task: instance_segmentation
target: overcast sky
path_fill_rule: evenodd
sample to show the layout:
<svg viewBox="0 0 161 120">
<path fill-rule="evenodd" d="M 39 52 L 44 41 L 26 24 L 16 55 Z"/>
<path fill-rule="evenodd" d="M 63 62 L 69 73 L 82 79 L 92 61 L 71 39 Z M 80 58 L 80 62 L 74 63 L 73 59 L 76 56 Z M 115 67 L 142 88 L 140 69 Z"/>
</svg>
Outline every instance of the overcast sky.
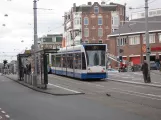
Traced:
<svg viewBox="0 0 161 120">
<path fill-rule="evenodd" d="M 3 59 L 8 59 L 9 61 L 12 59 L 16 59 L 15 55 L 20 52 L 24 50 L 26 48 L 30 49 L 31 44 L 33 44 L 33 0 L 0 0 L 0 61 L 1 63 Z M 63 33 L 63 20 L 62 16 L 63 16 L 65 11 L 69 11 L 73 4 L 74 2 L 78 5 L 85 4 L 90 1 L 93 2 L 101 2 L 101 0 L 39 0 L 38 3 L 38 8 L 52 9 L 53 10 L 48 10 L 38 9 L 38 36 L 40 37 L 47 34 L 52 33 Z M 127 3 L 127 7 L 131 6 L 134 7 L 144 6 L 144 0 L 110 0 L 110 2 L 114 2 L 123 4 Z M 159 8 L 161 4 L 161 0 L 149 0 L 150 5 L 150 9 Z M 8 14 L 8 17 L 4 17 L 5 14 Z M 128 14 L 126 15 L 129 15 L 129 10 L 127 9 Z M 145 9 L 140 9 L 136 11 L 143 10 Z M 3 26 L 4 23 L 7 26 Z M 23 40 L 25 42 L 20 42 Z M 133 11 L 135 10 L 131 11 L 134 12 L 137 10 Z"/>
</svg>

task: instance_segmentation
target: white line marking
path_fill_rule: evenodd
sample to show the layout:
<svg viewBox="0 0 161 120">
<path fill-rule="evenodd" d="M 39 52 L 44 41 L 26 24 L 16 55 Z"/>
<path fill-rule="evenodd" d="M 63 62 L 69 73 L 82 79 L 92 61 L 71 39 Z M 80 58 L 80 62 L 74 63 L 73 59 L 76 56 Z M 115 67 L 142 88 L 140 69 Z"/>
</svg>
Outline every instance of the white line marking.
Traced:
<svg viewBox="0 0 161 120">
<path fill-rule="evenodd" d="M 0 118 L 1 119 L 2 119 L 1 115 Z"/>
<path fill-rule="evenodd" d="M 0 109 L 1 111 L 1 107 Z"/>
<path fill-rule="evenodd" d="M 4 111 L 0 111 L 5 114 L 7 112 Z"/>
<path fill-rule="evenodd" d="M 47 85 L 49 85 L 59 88 L 72 92 L 77 93 L 82 93 L 80 92 L 66 88 L 56 85 L 50 83 Z"/>
<path fill-rule="evenodd" d="M 10 116 L 8 115 L 4 115 L 8 118 L 10 118 Z"/>
</svg>

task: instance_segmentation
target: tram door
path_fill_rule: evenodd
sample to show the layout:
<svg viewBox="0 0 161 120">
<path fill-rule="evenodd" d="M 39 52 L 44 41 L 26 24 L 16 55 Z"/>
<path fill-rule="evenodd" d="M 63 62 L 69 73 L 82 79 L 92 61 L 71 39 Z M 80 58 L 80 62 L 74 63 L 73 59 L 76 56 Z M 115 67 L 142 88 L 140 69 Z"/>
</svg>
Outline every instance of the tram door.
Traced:
<svg viewBox="0 0 161 120">
<path fill-rule="evenodd" d="M 75 54 L 74 67 L 74 74 L 75 72 L 74 77 L 79 78 L 81 77 L 81 53 L 77 53 Z"/>
</svg>

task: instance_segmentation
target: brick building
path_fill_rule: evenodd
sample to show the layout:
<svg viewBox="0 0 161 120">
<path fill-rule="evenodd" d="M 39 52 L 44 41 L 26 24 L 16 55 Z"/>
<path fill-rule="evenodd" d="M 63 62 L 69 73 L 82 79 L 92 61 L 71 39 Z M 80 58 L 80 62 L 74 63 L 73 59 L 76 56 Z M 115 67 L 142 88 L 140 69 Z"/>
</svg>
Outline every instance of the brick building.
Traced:
<svg viewBox="0 0 161 120">
<path fill-rule="evenodd" d="M 120 22 L 125 20 L 125 6 L 123 5 L 113 3 L 107 4 L 105 2 L 101 2 L 101 4 L 97 3 L 99 2 L 94 2 L 92 5 L 92 2 L 88 2 L 87 5 L 84 5 L 76 6 L 76 3 L 73 4 L 73 6 L 70 11 L 65 13 L 64 18 L 64 37 L 66 41 L 66 45 L 69 46 L 73 44 L 77 45 L 83 43 L 106 43 L 107 39 L 107 35 L 111 34 L 113 31 L 118 29 Z"/>
<path fill-rule="evenodd" d="M 118 56 L 118 48 L 120 42 L 120 49 L 124 50 L 123 51 L 121 54 L 123 57 L 123 59 L 129 61 L 134 63 L 132 64 L 141 64 L 146 57 L 146 50 L 145 27 L 145 18 L 140 18 L 142 19 L 138 19 L 130 21 L 124 24 L 120 29 L 120 31 L 118 30 L 107 36 L 109 37 L 108 44 L 109 52 L 114 55 L 117 56 Z M 156 57 L 160 57 L 160 61 L 161 59 L 161 21 L 161 16 L 155 16 L 153 17 L 149 17 L 148 19 L 149 23 L 149 38 L 151 53 L 150 59 L 151 61 L 155 61 Z M 115 67 L 117 65 L 116 63 L 112 61 L 112 63 Z M 119 34 L 120 36 L 120 41 L 119 38 Z"/>
</svg>

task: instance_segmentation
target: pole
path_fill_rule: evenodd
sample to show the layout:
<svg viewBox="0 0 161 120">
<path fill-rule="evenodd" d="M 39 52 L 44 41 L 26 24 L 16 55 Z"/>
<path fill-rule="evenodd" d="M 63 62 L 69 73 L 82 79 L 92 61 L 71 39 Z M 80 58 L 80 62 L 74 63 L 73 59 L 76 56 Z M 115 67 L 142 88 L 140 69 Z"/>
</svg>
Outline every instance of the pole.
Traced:
<svg viewBox="0 0 161 120">
<path fill-rule="evenodd" d="M 148 22 L 148 0 L 145 0 L 145 22 L 146 36 L 146 58 L 148 65 L 148 82 L 151 82 L 150 73 L 150 48 L 149 39 L 149 35 Z"/>
<path fill-rule="evenodd" d="M 32 1 L 34 2 L 33 8 L 34 12 L 34 66 L 35 64 L 34 68 L 35 82 L 37 85 L 37 60 L 36 51 L 38 50 L 37 37 L 38 39 L 37 34 L 37 0 Z"/>
<path fill-rule="evenodd" d="M 121 41 L 120 36 L 120 23 L 119 25 L 119 29 L 118 30 L 119 34 L 118 45 L 118 57 L 119 61 L 118 64 L 119 70 L 121 66 L 120 55 L 120 39 Z"/>
</svg>

